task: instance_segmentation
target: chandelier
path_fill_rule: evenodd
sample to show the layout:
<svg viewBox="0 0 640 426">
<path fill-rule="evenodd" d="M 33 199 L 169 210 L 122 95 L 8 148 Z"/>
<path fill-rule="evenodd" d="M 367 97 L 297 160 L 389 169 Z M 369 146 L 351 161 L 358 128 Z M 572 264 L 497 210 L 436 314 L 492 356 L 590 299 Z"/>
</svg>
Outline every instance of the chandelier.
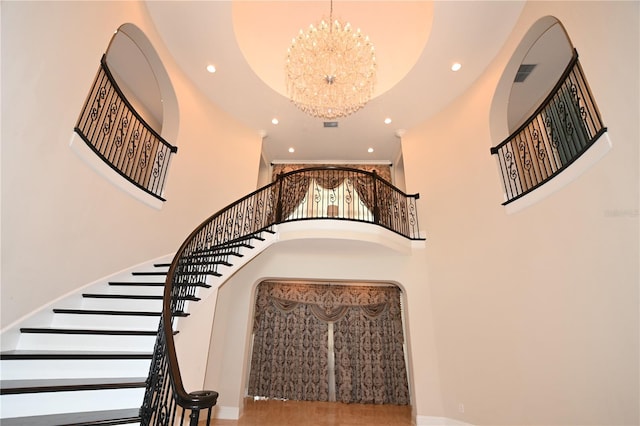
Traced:
<svg viewBox="0 0 640 426">
<path fill-rule="evenodd" d="M 333 6 L 331 1 L 330 15 L 328 22 L 323 19 L 315 28 L 312 24 L 306 32 L 301 29 L 297 37 L 293 40 L 288 52 L 285 70 L 286 87 L 291 101 L 300 109 L 311 116 L 329 119 L 348 116 L 362 108 L 371 98 L 375 84 L 376 64 L 374 47 L 367 36 L 362 35 L 359 28 L 354 31 L 348 22 L 343 24 L 339 19 L 333 19 Z"/>
</svg>

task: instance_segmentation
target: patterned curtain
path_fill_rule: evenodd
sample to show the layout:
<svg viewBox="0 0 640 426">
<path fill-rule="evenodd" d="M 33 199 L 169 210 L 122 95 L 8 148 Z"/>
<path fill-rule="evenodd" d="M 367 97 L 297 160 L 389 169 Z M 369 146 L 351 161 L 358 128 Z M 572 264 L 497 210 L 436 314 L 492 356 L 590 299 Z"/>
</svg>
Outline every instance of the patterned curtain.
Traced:
<svg viewBox="0 0 640 426">
<path fill-rule="evenodd" d="M 343 319 L 334 324 L 335 374 L 336 388 L 336 400 L 347 403 L 362 403 L 406 405 L 410 403 L 406 368 L 403 349 L 403 333 L 400 313 L 399 290 L 394 288 L 398 293 L 398 297 L 381 306 L 367 307 L 363 306 L 359 309 L 350 308 Z"/>
<path fill-rule="evenodd" d="M 408 383 L 404 354 L 404 340 L 401 316 L 400 291 L 397 287 L 360 285 L 356 286 L 304 283 L 274 282 L 262 282 L 258 289 L 254 325 L 254 339 L 248 395 L 290 399 L 327 401 L 331 399 L 329 381 L 335 381 L 335 399 L 339 401 L 384 404 L 409 405 Z M 334 371 L 330 366 L 329 357 L 335 358 L 335 376 L 330 376 Z M 333 334 L 333 342 L 328 340 Z M 328 353 L 331 346 L 334 352 Z"/>
<path fill-rule="evenodd" d="M 311 314 L 309 305 L 272 299 L 267 305 L 262 307 L 258 319 L 255 324 L 252 360 L 248 391 L 249 395 L 283 399 L 324 401 L 328 401 L 327 354 L 327 324 L 319 320 Z M 267 293 L 261 288 L 261 293 Z"/>
</svg>

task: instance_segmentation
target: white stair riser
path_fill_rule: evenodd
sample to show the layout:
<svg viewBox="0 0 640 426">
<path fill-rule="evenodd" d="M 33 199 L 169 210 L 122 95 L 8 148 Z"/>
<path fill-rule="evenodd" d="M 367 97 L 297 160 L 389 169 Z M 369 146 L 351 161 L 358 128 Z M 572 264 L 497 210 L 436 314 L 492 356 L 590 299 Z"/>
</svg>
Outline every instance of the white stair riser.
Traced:
<svg viewBox="0 0 640 426">
<path fill-rule="evenodd" d="M 49 392 L 0 396 L 0 418 L 6 418 L 55 414 L 70 412 L 85 412 L 118 409 L 137 408 L 141 407 L 144 396 L 144 388 L 134 388 L 132 389 L 118 389 L 64 392 Z"/>
<path fill-rule="evenodd" d="M 144 330 L 157 330 L 160 316 L 135 316 L 83 314 L 69 314 L 57 313 L 53 316 L 52 327 L 80 328 L 84 329 L 88 328 L 93 329 Z"/>
<path fill-rule="evenodd" d="M 153 351 L 156 336 L 144 336 L 98 335 L 66 334 L 55 334 L 23 333 L 20 337 L 17 350 L 46 350 L 75 351 L 79 350 L 86 351 L 125 351 L 148 352 Z"/>
<path fill-rule="evenodd" d="M 127 310 L 129 311 L 134 310 L 141 311 L 160 312 L 162 308 L 162 300 L 149 300 L 127 299 L 88 298 L 84 298 L 80 306 L 81 309 L 105 310 L 109 309 L 114 310 Z"/>
<path fill-rule="evenodd" d="M 90 290 L 92 291 L 86 291 L 82 293 L 114 294 L 135 295 L 158 295 L 162 296 L 164 288 L 164 286 L 149 286 L 127 285 L 110 285 L 104 284 Z"/>
<path fill-rule="evenodd" d="M 0 380 L 56 379 L 126 377 L 147 377 L 151 361 L 150 359 L 132 359 L 118 360 L 101 359 L 97 360 L 0 360 Z"/>
</svg>

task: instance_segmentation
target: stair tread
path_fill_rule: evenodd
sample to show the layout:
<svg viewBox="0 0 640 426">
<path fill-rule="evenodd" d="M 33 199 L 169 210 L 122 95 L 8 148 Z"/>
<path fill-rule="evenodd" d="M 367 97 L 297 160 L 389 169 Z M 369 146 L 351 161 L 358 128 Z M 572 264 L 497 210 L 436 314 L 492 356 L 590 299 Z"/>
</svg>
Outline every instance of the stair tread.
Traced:
<svg viewBox="0 0 640 426">
<path fill-rule="evenodd" d="M 163 296 L 161 295 L 135 295 L 119 294 L 97 293 L 83 293 L 81 297 L 88 298 L 95 298 L 118 299 L 127 299 L 148 300 L 162 300 Z"/>
<path fill-rule="evenodd" d="M 71 391 L 87 390 L 108 389 L 135 388 L 146 387 L 145 377 L 126 378 L 91 378 L 69 379 L 36 379 L 14 380 L 4 380 L 0 381 L 0 394 L 6 395 L 12 394 Z"/>
<path fill-rule="evenodd" d="M 68 314 L 75 314 L 98 315 L 110 315 L 133 316 L 160 316 L 162 312 L 158 311 L 157 312 L 145 311 L 131 311 L 109 310 L 102 310 L 80 309 L 54 308 L 53 311 L 55 313 Z"/>
<path fill-rule="evenodd" d="M 30 416 L 26 417 L 2 419 L 2 426 L 68 426 L 109 425 L 140 422 L 138 407 L 133 409 L 126 409 L 99 411 L 75 413 L 69 413 L 48 415 Z"/>
<path fill-rule="evenodd" d="M 119 335 L 156 335 L 158 330 L 128 330 L 106 329 L 84 329 L 64 328 L 42 327 L 26 327 L 19 330 L 23 333 L 57 334 L 96 334 Z"/>
<path fill-rule="evenodd" d="M 64 360 L 103 359 L 151 359 L 153 355 L 151 352 L 136 352 L 114 351 L 58 351 L 36 350 L 14 350 L 8 351 L 0 352 L 0 360 Z"/>
<path fill-rule="evenodd" d="M 111 281 L 107 284 L 115 286 L 157 286 L 162 287 L 165 285 L 165 281 L 153 282 L 146 282 L 126 281 Z"/>
<path fill-rule="evenodd" d="M 162 276 L 167 275 L 167 271 L 135 271 L 131 273 L 134 276 Z"/>
</svg>

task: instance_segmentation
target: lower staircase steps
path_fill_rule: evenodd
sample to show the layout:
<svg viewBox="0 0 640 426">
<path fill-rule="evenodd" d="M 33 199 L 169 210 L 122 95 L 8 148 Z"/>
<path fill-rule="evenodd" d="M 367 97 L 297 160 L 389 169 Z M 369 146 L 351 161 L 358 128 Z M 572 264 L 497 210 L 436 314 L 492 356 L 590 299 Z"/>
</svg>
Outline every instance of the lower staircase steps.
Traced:
<svg viewBox="0 0 640 426">
<path fill-rule="evenodd" d="M 80 426 L 139 425 L 146 379 L 152 359 L 162 305 L 166 276 L 171 265 L 167 258 L 126 273 L 118 273 L 109 278 L 91 285 L 79 293 L 59 301 L 49 312 L 50 317 L 40 315 L 15 330 L 19 336 L 11 349 L 0 352 L 0 425 L 5 426 Z M 234 267 L 229 261 L 232 257 L 242 265 L 247 259 L 239 259 L 264 241 L 261 231 L 248 236 L 196 252 L 181 264 L 174 285 L 186 288 L 174 299 L 184 305 L 176 316 L 183 317 L 188 315 L 189 303 L 201 301 L 222 274 L 217 267 Z M 275 234 L 271 229 L 265 229 L 266 233 Z"/>
<path fill-rule="evenodd" d="M 136 425 L 140 423 L 139 411 L 143 398 L 161 313 L 164 284 L 169 264 L 159 263 L 157 265 L 142 267 L 127 273 L 120 273 L 86 288 L 83 292 L 58 302 L 51 308 L 49 316 L 39 315 L 40 320 L 30 322 L 17 329 L 19 336 L 12 350 L 0 351 L 0 424 L 4 426 L 77 425 Z M 195 296 L 180 297 L 186 302 L 197 301 Z M 188 316 L 184 311 L 176 316 Z"/>
</svg>

